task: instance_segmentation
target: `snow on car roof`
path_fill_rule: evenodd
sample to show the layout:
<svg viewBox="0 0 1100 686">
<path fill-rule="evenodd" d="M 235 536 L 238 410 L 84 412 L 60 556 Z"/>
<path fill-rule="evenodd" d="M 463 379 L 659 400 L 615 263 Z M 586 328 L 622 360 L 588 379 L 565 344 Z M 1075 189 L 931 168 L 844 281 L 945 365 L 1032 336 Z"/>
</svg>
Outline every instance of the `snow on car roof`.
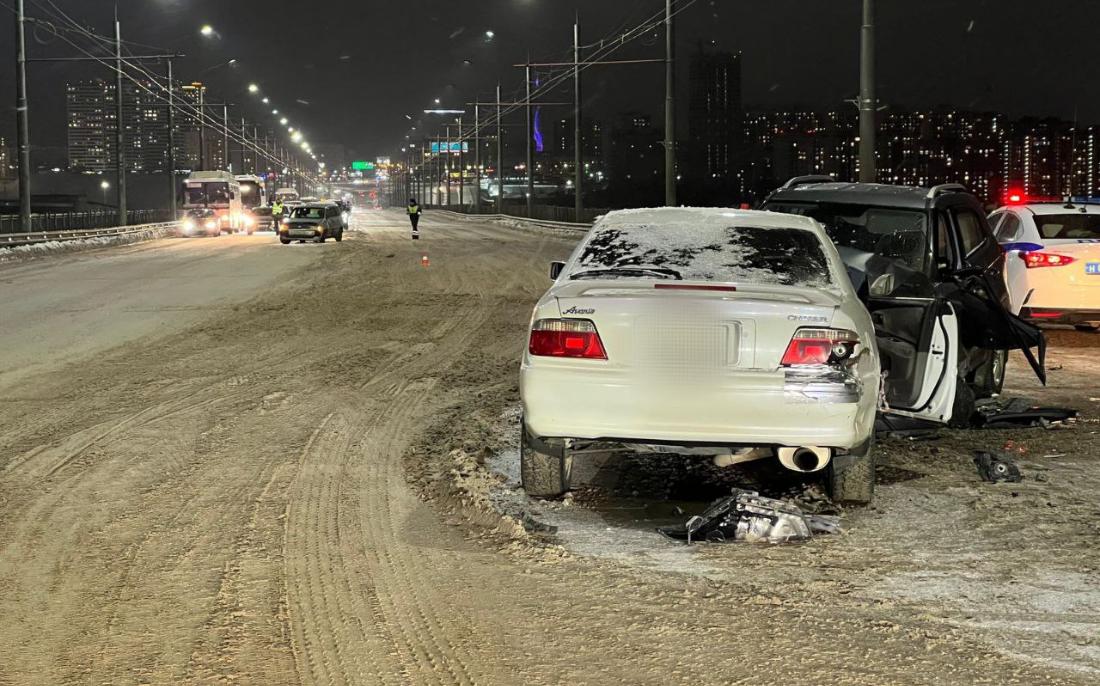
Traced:
<svg viewBox="0 0 1100 686">
<path fill-rule="evenodd" d="M 1071 214 L 1075 213 L 1080 214 L 1100 214 L 1100 205 L 1093 204 L 1075 203 L 1072 208 L 1067 208 L 1065 202 L 1053 202 L 1049 203 L 1032 203 L 1015 206 L 1024 208 L 1037 215 L 1054 215 Z"/>
<path fill-rule="evenodd" d="M 661 208 L 611 212 L 597 223 L 569 269 L 569 278 L 643 278 L 661 276 L 691 280 L 797 286 L 822 288 L 836 285 L 836 277 L 826 255 L 827 238 L 818 224 L 810 218 L 767 212 L 705 208 Z"/>
</svg>

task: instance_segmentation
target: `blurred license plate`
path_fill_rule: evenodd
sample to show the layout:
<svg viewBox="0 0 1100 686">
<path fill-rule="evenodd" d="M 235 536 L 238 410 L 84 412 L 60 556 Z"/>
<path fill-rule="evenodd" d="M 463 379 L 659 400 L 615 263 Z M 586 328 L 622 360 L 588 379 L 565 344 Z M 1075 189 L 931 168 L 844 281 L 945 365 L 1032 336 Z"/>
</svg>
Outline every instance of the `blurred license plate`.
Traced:
<svg viewBox="0 0 1100 686">
<path fill-rule="evenodd" d="M 1100 275 L 1100 262 L 1090 262 L 1086 264 L 1086 268 L 1085 270 L 1087 275 Z"/>
</svg>

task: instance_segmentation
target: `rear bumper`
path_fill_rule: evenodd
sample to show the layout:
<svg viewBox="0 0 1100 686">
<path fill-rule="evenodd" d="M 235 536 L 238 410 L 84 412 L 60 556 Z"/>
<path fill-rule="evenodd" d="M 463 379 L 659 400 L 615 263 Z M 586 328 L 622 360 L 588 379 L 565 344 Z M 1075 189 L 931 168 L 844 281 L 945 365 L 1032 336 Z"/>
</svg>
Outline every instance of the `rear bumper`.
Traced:
<svg viewBox="0 0 1100 686">
<path fill-rule="evenodd" d="M 814 446 L 848 449 L 863 444 L 873 429 L 877 388 L 866 393 L 855 376 L 842 380 L 809 374 L 793 380 L 782 372 L 730 374 L 723 377 L 648 379 L 641 383 L 607 370 L 579 372 L 574 368 L 526 364 L 520 377 L 525 422 L 535 437 L 638 442 L 721 445 Z"/>
<path fill-rule="evenodd" d="M 1021 310 L 1020 316 L 1023 320 L 1038 324 L 1059 324 L 1074 325 L 1092 323 L 1100 323 L 1100 309 L 1081 309 L 1046 307 L 1026 307 Z"/>
</svg>

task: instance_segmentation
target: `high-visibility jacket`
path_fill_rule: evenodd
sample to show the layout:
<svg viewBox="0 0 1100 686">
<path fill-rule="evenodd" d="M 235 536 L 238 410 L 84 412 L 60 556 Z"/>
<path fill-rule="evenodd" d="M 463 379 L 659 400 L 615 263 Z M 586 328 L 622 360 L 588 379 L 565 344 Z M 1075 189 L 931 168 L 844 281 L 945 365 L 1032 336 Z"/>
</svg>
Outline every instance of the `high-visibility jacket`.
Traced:
<svg viewBox="0 0 1100 686">
<path fill-rule="evenodd" d="M 272 205 L 272 212 L 273 216 L 281 216 L 284 211 L 284 207 L 281 202 L 277 202 Z"/>
<path fill-rule="evenodd" d="M 416 205 L 410 205 L 406 208 L 409 215 L 416 215 L 421 214 L 420 206 Z"/>
</svg>

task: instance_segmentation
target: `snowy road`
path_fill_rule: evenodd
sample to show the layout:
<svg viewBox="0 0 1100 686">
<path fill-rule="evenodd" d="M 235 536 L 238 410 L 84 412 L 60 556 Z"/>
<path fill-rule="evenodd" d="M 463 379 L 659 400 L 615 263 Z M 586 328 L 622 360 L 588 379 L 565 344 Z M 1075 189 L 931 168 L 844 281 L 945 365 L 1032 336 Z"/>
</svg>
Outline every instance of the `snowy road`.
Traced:
<svg viewBox="0 0 1100 686">
<path fill-rule="evenodd" d="M 854 518 L 852 534 L 809 545 L 762 549 L 699 549 L 691 554 L 720 576 L 661 572 L 580 554 L 524 536 L 512 524 L 455 497 L 455 484 L 488 480 L 479 463 L 500 448 L 499 417 L 516 406 L 518 357 L 533 303 L 545 288 L 547 263 L 569 253 L 570 238 L 470 221 L 426 217 L 423 241 L 411 242 L 399 213 L 357 213 L 354 233 L 341 244 L 279 246 L 270 236 L 158 242 L 0 267 L 5 298 L 0 309 L 0 637 L 0 684 L 560 684 L 1094 684 L 1096 555 L 1095 502 L 1084 499 L 1099 473 L 1085 454 L 1047 468 L 1060 482 L 1028 483 L 1022 498 L 959 483 L 953 466 L 916 481 L 886 485 L 878 508 Z M 1026 630 L 1041 608 L 1058 600 L 1060 614 L 1017 643 L 999 644 L 1005 624 Z M 982 615 L 984 595 L 1028 599 L 1032 613 Z M 1065 357 L 1077 400 L 1095 368 L 1077 351 Z M 1049 630 L 1075 648 L 1045 662 L 1035 657 L 1035 644 Z M 1014 556 L 1000 587 L 988 586 L 980 556 Z M 1012 587 L 1013 568 L 1030 573 L 1042 564 L 1046 575 Z M 921 469 L 902 445 L 886 461 Z M 1053 488 L 1059 505 L 1031 515 Z M 966 503 L 964 518 L 951 517 L 952 502 Z"/>
</svg>

